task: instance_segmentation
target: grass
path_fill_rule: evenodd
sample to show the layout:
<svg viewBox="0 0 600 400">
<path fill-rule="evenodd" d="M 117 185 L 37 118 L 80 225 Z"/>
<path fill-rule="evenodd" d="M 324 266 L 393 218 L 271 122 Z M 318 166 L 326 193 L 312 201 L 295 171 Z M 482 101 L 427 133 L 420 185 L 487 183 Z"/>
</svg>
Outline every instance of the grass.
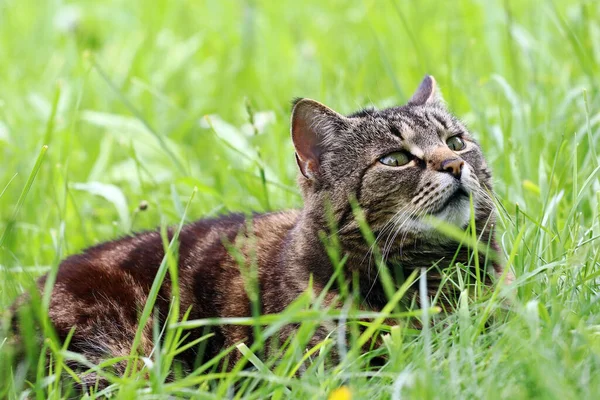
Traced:
<svg viewBox="0 0 600 400">
<path fill-rule="evenodd" d="M 599 182 L 600 102 L 600 9 L 595 1 L 371 1 L 152 1 L 73 2 L 0 0 L 0 308 L 5 309 L 43 273 L 54 273 L 61 259 L 90 245 L 127 233 L 233 211 L 263 211 L 302 206 L 295 184 L 296 168 L 288 132 L 290 101 L 295 96 L 312 97 L 344 113 L 372 104 L 379 108 L 404 102 L 426 72 L 435 75 L 452 110 L 464 119 L 480 141 L 495 174 L 495 188 L 501 203 L 499 222 L 503 250 L 518 279 L 499 296 L 462 296 L 458 311 L 439 324 L 421 331 L 392 327 L 383 350 L 358 351 L 362 339 L 356 328 L 345 359 L 336 366 L 326 365 L 327 350 L 335 338 L 304 354 L 301 345 L 322 318 L 352 318 L 352 310 L 332 315 L 315 312 L 309 297 L 302 297 L 282 315 L 237 321 L 172 321 L 171 328 L 154 334 L 166 338 L 150 359 L 132 362 L 126 377 L 112 377 L 111 395 L 121 399 L 171 396 L 189 398 L 323 398 L 344 385 L 334 396 L 361 398 L 596 398 L 600 387 L 600 253 Z M 171 383 L 165 379 L 187 324 L 266 323 L 263 336 L 292 320 L 303 324 L 293 343 L 281 344 L 282 362 L 257 357 L 260 348 L 240 346 L 249 368 L 221 371 L 216 360 Z M 44 350 L 52 354 L 51 370 L 46 370 L 33 341 L 21 366 L 14 365 L 11 342 L 0 340 L 0 398 L 64 398 L 70 394 L 59 378 L 69 374 L 65 359 L 79 357 L 63 349 L 45 326 Z M 38 299 L 25 320 L 43 320 L 45 299 Z M 388 353 L 389 361 L 382 369 L 369 368 L 369 360 L 380 351 Z M 176 252 L 165 259 L 163 273 L 173 273 Z M 511 298 L 510 313 L 501 311 L 503 295 Z"/>
</svg>

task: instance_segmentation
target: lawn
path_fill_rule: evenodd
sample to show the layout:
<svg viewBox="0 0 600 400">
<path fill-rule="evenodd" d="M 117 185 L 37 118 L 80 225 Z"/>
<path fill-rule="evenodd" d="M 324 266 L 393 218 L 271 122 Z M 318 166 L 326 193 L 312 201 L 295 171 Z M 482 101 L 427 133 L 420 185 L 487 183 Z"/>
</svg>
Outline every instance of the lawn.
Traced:
<svg viewBox="0 0 600 400">
<path fill-rule="evenodd" d="M 596 1 L 470 0 L 442 1 L 260 1 L 62 1 L 0 0 L 0 310 L 4 310 L 42 274 L 55 271 L 61 259 L 88 246 L 133 232 L 236 211 L 255 212 L 302 207 L 289 128 L 290 103 L 294 97 L 310 97 L 346 114 L 366 106 L 385 107 L 404 103 L 426 73 L 434 75 L 450 108 L 467 124 L 480 143 L 493 170 L 499 205 L 499 239 L 508 264 L 515 271 L 515 283 L 492 294 L 464 294 L 458 310 L 433 326 L 416 332 L 405 324 L 391 330 L 383 350 L 389 357 L 383 368 L 368 365 L 373 354 L 357 351 L 357 340 L 351 341 L 346 358 L 330 366 L 325 352 L 315 348 L 307 363 L 298 364 L 297 348 L 282 346 L 282 360 L 259 359 L 247 348 L 245 367 L 223 372 L 215 362 L 172 381 L 166 379 L 175 347 L 158 348 L 143 370 L 115 378 L 112 387 L 89 398 L 110 394 L 117 398 L 326 398 L 339 387 L 338 398 L 371 399 L 527 398 L 570 399 L 596 398 L 600 392 L 600 244 L 600 6 Z M 61 349 L 46 329 L 43 351 L 51 355 L 50 371 L 31 350 L 18 365 L 3 327 L 0 333 L 0 398 L 65 398 L 70 395 L 65 359 L 77 356 Z M 309 300 L 301 299 L 297 307 L 279 318 L 303 321 L 305 336 L 320 317 L 310 312 Z M 32 310 L 30 320 L 43 316 L 43 301 Z"/>
</svg>

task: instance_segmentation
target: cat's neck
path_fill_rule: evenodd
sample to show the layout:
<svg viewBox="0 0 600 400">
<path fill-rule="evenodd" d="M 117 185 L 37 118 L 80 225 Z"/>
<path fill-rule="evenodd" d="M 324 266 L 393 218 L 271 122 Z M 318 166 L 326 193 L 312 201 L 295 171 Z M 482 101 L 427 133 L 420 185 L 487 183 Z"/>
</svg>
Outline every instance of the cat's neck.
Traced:
<svg viewBox="0 0 600 400">
<path fill-rule="evenodd" d="M 290 233 L 286 250 L 287 265 L 307 281 L 311 277 L 315 287 L 325 287 L 335 272 L 335 262 L 343 262 L 343 271 L 349 283 L 354 273 L 359 275 L 362 293 L 368 303 L 379 303 L 384 300 L 381 286 L 379 269 L 383 259 L 394 282 L 397 286 L 416 269 L 425 268 L 431 276 L 439 276 L 441 271 L 453 263 L 472 264 L 472 254 L 467 247 L 452 241 L 434 237 L 428 238 L 416 238 L 406 234 L 387 248 L 379 241 L 376 246 L 370 246 L 364 238 L 357 227 L 355 232 L 331 232 L 327 227 L 325 220 L 313 210 L 305 209 L 300 215 L 296 224 Z M 496 251 L 495 244 L 491 238 L 492 231 L 483 229 L 477 234 L 484 241 L 489 240 Z M 480 264 L 484 269 L 485 255 L 480 254 Z M 337 282 L 333 282 L 333 287 L 337 287 Z"/>
</svg>

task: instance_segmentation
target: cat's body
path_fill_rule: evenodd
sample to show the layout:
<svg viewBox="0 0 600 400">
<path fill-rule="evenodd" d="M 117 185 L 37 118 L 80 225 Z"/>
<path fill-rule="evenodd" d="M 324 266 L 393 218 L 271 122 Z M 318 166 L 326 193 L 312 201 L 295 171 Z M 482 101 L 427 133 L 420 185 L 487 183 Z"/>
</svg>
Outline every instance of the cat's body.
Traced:
<svg viewBox="0 0 600 400">
<path fill-rule="evenodd" d="M 305 201 L 303 210 L 246 216 L 234 215 L 196 222 L 183 228 L 179 237 L 179 270 L 180 308 L 182 313 L 190 309 L 189 319 L 216 317 L 246 317 L 252 315 L 245 271 L 255 267 L 258 274 L 259 303 L 263 314 L 280 313 L 310 286 L 318 294 L 332 277 L 334 267 L 322 241 L 323 234 L 338 237 L 341 257 L 345 256 L 344 272 L 347 282 L 358 276 L 363 302 L 360 306 L 379 311 L 387 302 L 373 258 L 373 248 L 363 237 L 352 206 L 352 202 L 360 208 L 395 276 L 398 271 L 405 276 L 420 266 L 429 269 L 429 291 L 435 294 L 440 282 L 440 272 L 454 261 L 472 266 L 467 249 L 437 233 L 422 217 L 427 214 L 465 229 L 470 219 L 470 195 L 473 200 L 478 238 L 497 251 L 493 236 L 493 204 L 486 193 L 491 190 L 490 174 L 479 148 L 461 123 L 447 112 L 437 95 L 434 78 L 426 77 L 408 105 L 380 111 L 366 110 L 345 118 L 317 102 L 303 99 L 296 102 L 292 119 L 292 137 L 300 170 L 299 181 Z M 60 266 L 49 309 L 50 319 L 63 340 L 75 326 L 70 348 L 97 362 L 108 357 L 129 355 L 139 316 L 164 255 L 164 243 L 158 231 L 145 233 L 102 244 L 66 259 Z M 225 348 L 241 341 L 252 342 L 252 327 L 223 324 L 213 329 L 214 334 L 205 349 L 204 357 L 211 357 Z M 159 327 L 168 313 L 171 296 L 170 279 L 167 273 L 156 303 Z M 151 320 L 145 329 L 139 352 L 148 356 L 153 349 Z M 480 266 L 496 273 L 503 271 L 499 263 L 488 262 L 486 254 L 481 254 Z M 335 306 L 337 288 L 335 284 L 326 296 L 326 304 Z M 324 325 L 315 335 L 316 342 L 329 333 Z M 231 253 L 232 246 L 243 253 L 242 262 Z M 202 335 L 204 330 L 191 331 L 190 341 Z M 192 363 L 196 354 L 192 349 L 187 356 Z M 240 357 L 233 351 L 230 362 Z"/>
<path fill-rule="evenodd" d="M 64 341 L 73 325 L 78 327 L 69 347 L 96 362 L 110 356 L 128 356 L 141 312 L 145 305 L 148 294 L 165 253 L 163 239 L 157 230 L 94 246 L 80 254 L 69 257 L 60 266 L 49 309 L 49 315 L 60 338 Z M 251 234 L 246 216 L 238 214 L 212 219 L 201 220 L 183 227 L 179 235 L 179 265 L 178 278 L 182 313 L 190 309 L 189 319 L 217 317 L 247 317 L 251 315 L 250 303 L 240 266 L 224 245 L 252 237 L 255 241 L 251 251 L 256 251 L 258 278 L 263 313 L 276 313 L 281 311 L 307 287 L 300 282 L 286 279 L 285 268 L 290 232 L 298 219 L 298 211 L 253 215 Z M 252 330 L 245 326 L 223 325 L 212 330 L 215 336 L 207 342 L 204 358 L 211 358 L 224 348 L 239 342 L 252 340 Z M 161 327 L 169 311 L 171 296 L 171 280 L 168 273 L 160 289 L 155 306 Z M 140 353 L 148 355 L 152 350 L 152 319 L 142 338 Z M 188 364 L 193 365 L 196 355 L 193 351 L 186 353 Z M 191 332 L 190 340 L 202 335 L 202 328 Z M 173 236 L 173 229 L 168 232 L 169 241 Z M 42 278 L 40 288 L 45 284 Z"/>
</svg>

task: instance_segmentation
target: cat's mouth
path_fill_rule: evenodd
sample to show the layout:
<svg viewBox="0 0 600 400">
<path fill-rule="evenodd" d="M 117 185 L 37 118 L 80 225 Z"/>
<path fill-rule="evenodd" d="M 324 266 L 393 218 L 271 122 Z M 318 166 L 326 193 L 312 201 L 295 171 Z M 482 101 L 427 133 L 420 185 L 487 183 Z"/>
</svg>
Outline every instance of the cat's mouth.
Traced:
<svg viewBox="0 0 600 400">
<path fill-rule="evenodd" d="M 450 196 L 435 209 L 429 212 L 430 215 L 434 215 L 439 214 L 446 210 L 449 207 L 467 199 L 469 199 L 469 194 L 464 187 L 460 186 Z"/>
</svg>

